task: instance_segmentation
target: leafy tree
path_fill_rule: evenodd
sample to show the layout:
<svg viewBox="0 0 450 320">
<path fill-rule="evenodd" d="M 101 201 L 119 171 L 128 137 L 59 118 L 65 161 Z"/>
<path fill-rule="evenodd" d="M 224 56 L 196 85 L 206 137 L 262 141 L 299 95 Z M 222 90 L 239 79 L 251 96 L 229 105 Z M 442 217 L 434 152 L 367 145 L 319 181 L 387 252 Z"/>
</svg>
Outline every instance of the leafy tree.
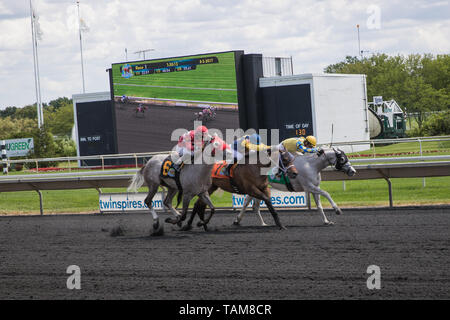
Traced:
<svg viewBox="0 0 450 320">
<path fill-rule="evenodd" d="M 18 138 L 31 137 L 34 130 L 37 129 L 37 121 L 30 119 L 26 118 L 14 119 L 10 117 L 6 117 L 4 118 L 0 118 L 0 139 L 9 139 Z"/>
<path fill-rule="evenodd" d="M 39 158 L 52 157 L 56 156 L 56 147 L 53 136 L 45 125 L 40 128 L 33 129 L 32 135 L 34 139 L 34 148 L 33 157 Z"/>
<path fill-rule="evenodd" d="M 66 103 L 62 104 L 57 108 L 55 108 L 50 111 L 44 112 L 44 121 L 46 125 L 48 125 L 49 130 L 56 136 L 70 136 L 74 122 L 73 109 L 72 104 Z"/>
<path fill-rule="evenodd" d="M 63 157 L 76 156 L 76 146 L 75 142 L 71 139 L 70 139 L 66 137 L 65 138 L 59 139 L 56 142 L 56 155 L 59 157 Z"/>
<path fill-rule="evenodd" d="M 61 97 L 54 100 L 52 100 L 47 104 L 52 107 L 53 107 L 54 110 L 56 110 L 64 106 L 71 105 L 72 105 L 72 99 L 70 99 L 66 97 Z"/>
<path fill-rule="evenodd" d="M 434 136 L 437 135 L 446 135 L 450 134 L 450 110 L 447 110 L 447 111 L 436 114 L 434 114 L 425 121 L 423 126 L 423 130 L 426 135 Z"/>
<path fill-rule="evenodd" d="M 6 117 L 10 117 L 14 115 L 18 108 L 14 106 L 9 106 L 4 109 L 5 110 L 0 110 L 0 118 Z"/>
<path fill-rule="evenodd" d="M 450 106 L 450 55 L 442 55 L 434 56 L 430 54 L 420 55 L 416 54 L 412 54 L 406 57 L 401 55 L 393 56 L 389 56 L 385 54 L 378 54 L 360 60 L 356 57 L 347 56 L 344 61 L 327 66 L 324 71 L 328 73 L 336 73 L 363 74 L 367 75 L 367 91 L 369 99 L 374 96 L 380 95 L 387 99 L 395 99 L 402 107 L 406 108 L 408 113 L 415 113 L 420 130 L 429 111 L 448 110 Z"/>
<path fill-rule="evenodd" d="M 40 128 L 36 128 L 32 133 L 32 136 L 34 140 L 34 150 L 28 156 L 28 158 L 48 158 L 57 156 L 56 151 L 56 145 L 53 136 L 49 131 L 46 125 L 45 125 Z M 39 165 L 41 167 L 47 167 L 56 166 L 58 162 L 40 162 Z M 31 168 L 35 168 L 35 163 L 27 163 L 25 167 Z"/>
<path fill-rule="evenodd" d="M 16 118 L 20 118 L 37 119 L 37 105 L 35 104 L 31 105 L 28 105 L 22 108 L 18 108 L 13 117 Z"/>
</svg>

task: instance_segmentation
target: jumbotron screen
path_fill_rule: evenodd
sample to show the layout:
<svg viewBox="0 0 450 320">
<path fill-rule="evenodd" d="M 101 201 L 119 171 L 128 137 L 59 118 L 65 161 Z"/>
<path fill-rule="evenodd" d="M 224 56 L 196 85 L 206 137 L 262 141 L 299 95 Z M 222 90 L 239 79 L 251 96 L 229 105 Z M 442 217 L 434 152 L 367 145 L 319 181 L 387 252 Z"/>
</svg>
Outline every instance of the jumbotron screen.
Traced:
<svg viewBox="0 0 450 320">
<path fill-rule="evenodd" d="M 194 121 L 201 120 L 203 124 L 210 128 L 218 129 L 225 133 L 225 129 L 239 129 L 238 94 L 236 56 L 244 52 L 238 51 L 229 52 L 211 53 L 180 57 L 138 61 L 113 64 L 111 78 L 114 95 L 114 110 L 118 153 L 133 153 L 171 150 L 177 141 L 171 141 L 171 136 L 173 131 L 180 128 L 190 130 L 194 128 Z M 125 95 L 126 99 L 121 98 Z"/>
<path fill-rule="evenodd" d="M 117 63 L 112 65 L 112 75 L 114 95 L 116 98 L 124 95 L 128 97 L 171 100 L 179 100 L 183 101 L 232 104 L 236 107 L 238 100 L 237 96 L 235 51 L 218 53 L 202 54 L 182 57 L 137 61 L 133 62 Z"/>
</svg>

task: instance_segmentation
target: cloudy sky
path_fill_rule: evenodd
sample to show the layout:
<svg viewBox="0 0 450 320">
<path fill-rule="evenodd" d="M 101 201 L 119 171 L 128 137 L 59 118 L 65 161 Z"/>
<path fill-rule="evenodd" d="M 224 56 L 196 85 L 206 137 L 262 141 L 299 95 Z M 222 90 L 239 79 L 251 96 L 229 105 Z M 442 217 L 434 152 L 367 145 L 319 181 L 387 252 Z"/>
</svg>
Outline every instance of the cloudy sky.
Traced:
<svg viewBox="0 0 450 320">
<path fill-rule="evenodd" d="M 153 48 L 146 58 L 159 58 L 220 51 L 243 50 L 247 53 L 261 53 L 266 56 L 293 56 L 294 74 L 321 72 L 327 65 L 340 61 L 347 55 L 358 55 L 357 29 L 355 25 L 360 24 L 361 49 L 366 50 L 366 55 L 374 53 L 402 54 L 417 53 L 450 53 L 450 1 L 429 0 L 413 1 L 381 0 L 377 1 L 315 0 L 98 0 L 80 0 L 81 16 L 89 27 L 89 31 L 83 34 L 83 50 L 85 65 L 86 92 L 109 91 L 109 85 L 106 70 L 112 63 L 124 61 L 127 47 L 129 60 L 137 60 L 138 56 L 132 53 L 138 50 Z M 47 102 L 61 96 L 69 97 L 82 91 L 77 12 L 76 0 L 33 0 L 43 34 L 38 48 L 43 102 Z M 29 0 L 0 0 L 0 109 L 10 106 L 22 106 L 36 102 L 35 96 Z"/>
</svg>

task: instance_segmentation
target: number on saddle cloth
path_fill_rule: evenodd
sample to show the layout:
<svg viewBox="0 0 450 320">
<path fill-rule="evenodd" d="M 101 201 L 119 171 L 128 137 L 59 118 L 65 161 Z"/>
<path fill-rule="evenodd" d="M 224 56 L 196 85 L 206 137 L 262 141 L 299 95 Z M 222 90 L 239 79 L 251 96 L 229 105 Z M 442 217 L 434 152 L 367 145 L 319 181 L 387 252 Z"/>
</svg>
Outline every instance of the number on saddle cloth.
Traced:
<svg viewBox="0 0 450 320">
<path fill-rule="evenodd" d="M 177 175 L 177 170 L 175 169 L 173 161 L 172 161 L 170 156 L 168 156 L 163 162 L 161 168 L 160 176 L 164 178 L 171 178 L 175 179 Z M 182 163 L 179 169 L 180 171 L 184 164 L 184 163 Z"/>
<path fill-rule="evenodd" d="M 224 161 L 218 163 L 216 163 L 213 168 L 212 173 L 212 177 L 221 179 L 226 178 L 232 178 L 233 176 L 234 168 L 235 168 L 237 164 L 228 164 Z"/>
<path fill-rule="evenodd" d="M 237 163 L 231 164 L 227 164 L 225 160 L 222 162 L 216 163 L 214 166 L 211 174 L 212 178 L 224 179 L 228 179 L 232 188 L 234 193 L 239 194 L 244 194 L 243 191 L 242 193 L 233 178 L 234 169 L 237 165 Z"/>
</svg>

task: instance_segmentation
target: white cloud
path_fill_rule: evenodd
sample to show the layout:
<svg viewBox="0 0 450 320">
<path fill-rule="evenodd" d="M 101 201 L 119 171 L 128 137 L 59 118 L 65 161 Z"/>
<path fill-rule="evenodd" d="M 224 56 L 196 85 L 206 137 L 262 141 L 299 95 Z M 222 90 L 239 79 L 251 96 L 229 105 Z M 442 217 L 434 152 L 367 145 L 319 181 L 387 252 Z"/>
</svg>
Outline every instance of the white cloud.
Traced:
<svg viewBox="0 0 450 320">
<path fill-rule="evenodd" d="M 216 51 L 243 50 L 247 53 L 262 53 L 268 56 L 293 56 L 294 72 L 321 72 L 327 65 L 340 61 L 347 55 L 358 55 L 356 23 L 361 25 L 361 49 L 373 52 L 384 52 L 389 54 L 408 53 L 448 53 L 450 49 L 448 9 L 448 1 L 438 1 L 416 0 L 412 3 L 396 0 L 362 1 L 336 0 L 314 1 L 276 0 L 120 0 L 81 0 L 80 12 L 90 31 L 83 34 L 83 50 L 85 61 L 86 89 L 91 92 L 109 90 L 108 76 L 105 71 L 113 63 L 125 60 L 125 48 L 128 48 L 128 60 L 139 59 L 133 52 L 143 49 L 155 48 L 145 56 L 155 58 Z M 81 74 L 76 1 L 34 0 L 44 35 L 39 44 L 42 95 L 45 103 L 60 96 L 70 96 L 81 91 Z M 28 1 L 0 0 L 0 59 L 2 66 L 0 73 L 0 109 L 10 105 L 21 106 L 35 102 L 31 39 L 30 10 Z M 368 18 L 367 9 L 371 5 L 379 6 L 381 14 L 381 29 L 368 30 L 365 22 Z"/>
</svg>

